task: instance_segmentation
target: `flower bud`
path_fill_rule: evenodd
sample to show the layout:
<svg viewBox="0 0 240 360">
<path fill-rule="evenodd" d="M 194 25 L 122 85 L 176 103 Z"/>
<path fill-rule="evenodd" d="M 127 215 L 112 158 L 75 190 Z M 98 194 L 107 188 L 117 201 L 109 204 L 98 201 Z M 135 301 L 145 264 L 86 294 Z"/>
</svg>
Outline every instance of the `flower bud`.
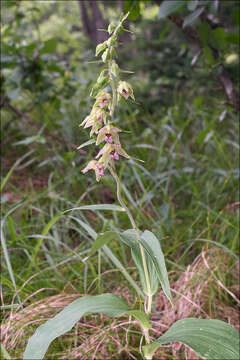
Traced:
<svg viewBox="0 0 240 360">
<path fill-rule="evenodd" d="M 113 21 L 109 24 L 108 29 L 108 33 L 110 34 L 114 31 L 117 26 L 116 22 Z"/>
<path fill-rule="evenodd" d="M 118 77 L 119 73 L 119 67 L 115 61 L 116 60 L 113 60 L 111 66 L 111 70 L 110 70 L 112 74 L 116 77 Z"/>
<path fill-rule="evenodd" d="M 96 52 L 95 56 L 97 56 L 106 49 L 107 45 L 107 41 L 103 41 L 105 42 L 98 44 L 96 48 Z"/>
<path fill-rule="evenodd" d="M 102 55 L 102 60 L 105 64 L 106 62 L 110 57 L 110 53 L 109 48 L 107 48 Z"/>
</svg>

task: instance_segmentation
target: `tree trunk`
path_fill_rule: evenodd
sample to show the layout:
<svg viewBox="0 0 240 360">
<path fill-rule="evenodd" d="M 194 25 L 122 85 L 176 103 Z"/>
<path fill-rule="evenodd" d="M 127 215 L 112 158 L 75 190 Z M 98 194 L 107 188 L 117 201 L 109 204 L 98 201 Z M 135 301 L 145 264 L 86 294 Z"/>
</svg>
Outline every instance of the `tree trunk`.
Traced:
<svg viewBox="0 0 240 360">
<path fill-rule="evenodd" d="M 82 20 L 83 24 L 83 31 L 86 36 L 90 38 L 92 37 L 92 34 L 91 23 L 89 19 L 87 11 L 86 6 L 87 1 L 78 0 L 78 2 L 80 10 Z"/>
<path fill-rule="evenodd" d="M 78 0 L 79 7 L 80 9 L 83 26 L 83 31 L 85 35 L 89 38 L 94 45 L 96 45 L 106 40 L 107 36 L 106 32 L 100 31 L 97 30 L 100 29 L 105 29 L 106 25 L 101 12 L 96 1 L 94 0 L 90 0 L 86 1 L 82 0 Z"/>
</svg>

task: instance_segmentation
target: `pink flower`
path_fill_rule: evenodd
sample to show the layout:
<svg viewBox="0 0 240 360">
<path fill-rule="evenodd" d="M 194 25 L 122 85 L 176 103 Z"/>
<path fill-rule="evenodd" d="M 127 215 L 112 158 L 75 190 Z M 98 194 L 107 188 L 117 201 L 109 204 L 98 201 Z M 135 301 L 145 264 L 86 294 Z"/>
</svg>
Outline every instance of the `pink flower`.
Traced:
<svg viewBox="0 0 240 360">
<path fill-rule="evenodd" d="M 84 126 L 84 128 L 92 127 L 90 134 L 90 138 L 94 133 L 97 134 L 98 132 L 98 131 L 101 126 L 103 121 L 106 116 L 106 114 L 104 110 L 96 106 L 94 106 L 90 114 L 91 115 L 88 115 L 80 125 L 80 126 Z"/>
<path fill-rule="evenodd" d="M 96 98 L 96 102 L 95 102 L 94 106 L 97 106 L 101 108 L 110 107 L 111 101 L 111 95 L 108 93 L 104 91 L 101 91 L 101 92 L 97 94 Z"/>
<path fill-rule="evenodd" d="M 108 105 L 108 101 L 106 99 L 104 100 L 99 103 L 99 107 L 102 108 L 103 108 Z"/>
<path fill-rule="evenodd" d="M 105 169 L 107 167 L 109 162 L 111 159 L 118 160 L 119 160 L 119 155 L 126 157 L 128 160 L 130 157 L 122 148 L 120 144 L 114 144 L 106 143 L 102 149 L 99 152 L 96 157 L 97 158 L 101 157 L 99 160 L 100 163 L 103 163 Z"/>
<path fill-rule="evenodd" d="M 90 170 L 94 170 L 95 171 L 96 179 L 97 181 L 101 180 L 99 179 L 104 176 L 104 165 L 101 163 L 95 160 L 91 160 L 88 164 L 82 171 L 84 174 Z"/>
<path fill-rule="evenodd" d="M 119 81 L 117 90 L 118 94 L 118 99 L 119 101 L 122 95 L 126 100 L 129 98 L 129 96 L 134 100 L 135 100 L 133 92 L 133 90 L 130 84 L 125 81 Z"/>
<path fill-rule="evenodd" d="M 119 160 L 119 156 L 117 152 L 114 150 L 110 152 L 110 155 L 113 159 L 118 160 Z"/>
<path fill-rule="evenodd" d="M 120 144 L 119 138 L 118 134 L 121 130 L 111 125 L 107 125 L 105 126 L 99 130 L 97 139 L 96 144 L 97 145 L 98 145 L 103 141 L 105 141 L 109 143 L 113 143 L 121 145 Z"/>
</svg>

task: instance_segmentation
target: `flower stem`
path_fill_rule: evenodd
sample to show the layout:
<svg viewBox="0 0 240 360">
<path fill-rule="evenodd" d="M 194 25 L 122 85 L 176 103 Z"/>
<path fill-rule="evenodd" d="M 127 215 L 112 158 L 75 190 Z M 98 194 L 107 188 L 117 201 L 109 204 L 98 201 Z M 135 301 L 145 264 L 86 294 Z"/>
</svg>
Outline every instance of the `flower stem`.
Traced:
<svg viewBox="0 0 240 360">
<path fill-rule="evenodd" d="M 110 112 L 110 116 L 114 117 L 113 116 L 114 112 L 117 98 L 117 91 L 113 77 L 111 71 L 112 60 L 113 59 L 109 60 L 108 66 L 108 70 L 109 74 L 110 82 L 112 89 L 112 102 Z"/>
<path fill-rule="evenodd" d="M 136 233 L 138 240 L 140 239 L 140 234 L 134 219 L 130 211 L 124 202 L 121 195 L 121 185 L 120 180 L 115 170 L 112 166 L 108 166 L 111 174 L 115 180 L 117 185 L 117 196 L 118 200 L 121 205 L 125 210 L 128 216 L 132 226 Z M 147 315 L 150 315 L 151 311 L 152 301 L 152 294 L 151 290 L 149 273 L 147 265 L 145 253 L 143 248 L 140 242 L 139 241 L 139 246 L 142 258 L 142 260 L 147 288 L 147 305 L 145 308 Z M 149 344 L 149 336 L 145 336 L 147 344 L 148 342 Z"/>
</svg>

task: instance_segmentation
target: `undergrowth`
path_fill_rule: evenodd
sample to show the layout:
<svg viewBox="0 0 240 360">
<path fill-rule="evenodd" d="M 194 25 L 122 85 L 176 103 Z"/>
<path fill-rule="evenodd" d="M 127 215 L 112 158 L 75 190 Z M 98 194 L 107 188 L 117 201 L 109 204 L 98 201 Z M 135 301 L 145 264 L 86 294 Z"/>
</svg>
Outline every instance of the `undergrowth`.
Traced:
<svg viewBox="0 0 240 360">
<path fill-rule="evenodd" d="M 237 305 L 239 305 L 238 292 L 239 201 L 237 189 L 239 175 L 238 162 L 238 130 L 236 113 L 217 99 L 204 97 L 207 85 L 191 92 L 172 89 L 172 105 L 149 105 L 144 94 L 144 80 L 138 72 L 133 77 L 132 84 L 138 88 L 138 99 L 137 110 L 131 111 L 128 104 L 121 111 L 121 127 L 130 129 L 131 134 L 122 135 L 127 153 L 130 146 L 132 158 L 142 158 L 143 163 L 132 160 L 127 165 L 123 161 L 119 166 L 119 174 L 124 187 L 124 198 L 130 209 L 134 211 L 139 229 L 150 229 L 161 238 L 177 312 L 166 303 L 160 291 L 153 305 L 159 316 L 153 319 L 153 335 L 159 335 L 176 320 L 186 316 L 213 317 L 226 321 L 238 329 Z M 90 79 L 71 99 L 71 107 L 67 101 L 63 104 L 64 116 L 53 110 L 51 117 L 59 116 L 58 126 L 45 130 L 41 126 L 39 138 L 26 141 L 40 130 L 25 117 L 20 117 L 10 110 L 3 109 L 2 134 L 2 179 L 5 179 L 1 200 L 3 224 L 2 229 L 2 278 L 1 293 L 3 322 L 2 326 L 3 346 L 13 359 L 19 359 L 26 345 L 26 341 L 40 322 L 52 316 L 79 295 L 112 292 L 119 294 L 132 303 L 136 296 L 126 277 L 126 270 L 134 281 L 137 275 L 129 253 L 118 242 L 110 244 L 112 253 L 101 251 L 87 262 L 83 261 L 97 233 L 109 230 L 129 228 L 128 221 L 124 213 L 113 212 L 113 216 L 107 212 L 77 211 L 62 218 L 56 217 L 60 212 L 72 207 L 101 203 L 117 204 L 114 194 L 115 185 L 110 175 L 106 175 L 99 186 L 93 177 L 85 177 L 79 170 L 94 154 L 76 150 L 76 144 L 87 140 L 87 131 L 76 129 L 76 113 L 79 122 L 89 110 L 89 103 L 79 103 L 79 97 L 85 98 L 95 74 L 86 74 Z M 136 359 L 141 333 L 133 319 L 109 320 L 106 316 L 95 315 L 90 318 L 84 317 L 71 332 L 57 340 L 50 348 L 48 354 L 49 359 L 103 358 Z M 155 359 L 192 359 L 190 350 L 176 343 L 173 349 L 163 347 Z M 50 111 L 50 104 L 42 105 L 41 112 L 32 110 L 31 117 L 40 125 L 43 117 Z M 122 265 L 122 271 L 115 261 L 116 256 Z M 19 107 L 19 100 L 14 104 Z"/>
</svg>

